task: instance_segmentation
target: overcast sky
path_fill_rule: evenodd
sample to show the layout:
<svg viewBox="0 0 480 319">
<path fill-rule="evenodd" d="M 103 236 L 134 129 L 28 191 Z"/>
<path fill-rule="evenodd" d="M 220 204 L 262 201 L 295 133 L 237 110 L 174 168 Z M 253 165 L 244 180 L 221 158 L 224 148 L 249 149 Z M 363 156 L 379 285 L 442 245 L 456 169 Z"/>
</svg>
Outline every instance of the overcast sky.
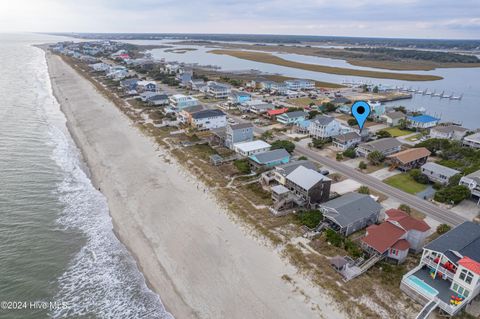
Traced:
<svg viewBox="0 0 480 319">
<path fill-rule="evenodd" d="M 0 32 L 23 31 L 48 32 L 102 32 L 235 33 L 323 35 L 440 38 L 480 38 L 480 0 L 305 0 L 301 1 L 271 0 L 256 1 L 252 0 L 22 0 L 0 0 Z"/>
</svg>

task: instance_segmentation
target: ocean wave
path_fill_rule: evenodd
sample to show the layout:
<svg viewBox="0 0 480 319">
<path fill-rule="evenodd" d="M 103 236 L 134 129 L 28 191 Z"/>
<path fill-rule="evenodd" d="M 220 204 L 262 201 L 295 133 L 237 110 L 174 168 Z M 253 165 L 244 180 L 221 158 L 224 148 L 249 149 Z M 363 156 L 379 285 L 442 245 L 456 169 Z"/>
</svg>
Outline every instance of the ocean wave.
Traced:
<svg viewBox="0 0 480 319">
<path fill-rule="evenodd" d="M 80 232 L 84 240 L 82 247 L 70 262 L 68 267 L 58 280 L 59 290 L 54 300 L 66 303 L 67 308 L 53 310 L 50 314 L 52 318 L 152 318 L 173 319 L 173 316 L 166 311 L 158 295 L 149 289 L 142 274 L 139 270 L 135 261 L 126 248 L 117 238 L 114 233 L 106 199 L 92 184 L 86 172 L 82 169 L 84 165 L 79 151 L 72 139 L 65 130 L 65 120 L 52 93 L 49 97 L 43 96 L 46 114 L 51 114 L 55 120 L 49 120 L 49 129 L 50 141 L 54 146 L 52 157 L 61 169 L 64 178 L 57 188 L 57 194 L 64 207 L 57 221 L 59 228 L 67 232 Z"/>
</svg>

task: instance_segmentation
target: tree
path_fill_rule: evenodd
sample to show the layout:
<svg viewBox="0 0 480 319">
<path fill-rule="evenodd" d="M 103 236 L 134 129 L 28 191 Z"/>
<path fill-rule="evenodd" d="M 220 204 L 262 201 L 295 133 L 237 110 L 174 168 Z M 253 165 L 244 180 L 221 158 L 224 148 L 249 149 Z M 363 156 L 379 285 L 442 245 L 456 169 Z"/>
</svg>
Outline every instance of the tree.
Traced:
<svg viewBox="0 0 480 319">
<path fill-rule="evenodd" d="M 388 138 L 392 136 L 391 133 L 385 130 L 381 130 L 377 132 L 376 135 L 379 138 Z"/>
<path fill-rule="evenodd" d="M 366 195 L 370 194 L 370 191 L 368 187 L 366 186 L 362 186 L 358 189 L 358 193 L 363 194 L 368 194 Z"/>
<path fill-rule="evenodd" d="M 282 148 L 286 150 L 290 153 L 292 153 L 293 152 L 295 148 L 295 144 L 292 142 L 288 140 L 276 140 L 278 141 L 274 141 L 271 145 L 271 150 L 279 149 L 283 149 Z"/>
<path fill-rule="evenodd" d="M 449 225 L 445 224 L 440 224 L 437 228 L 436 230 L 437 234 L 441 235 L 444 234 L 450 230 L 452 228 Z"/>
<path fill-rule="evenodd" d="M 314 228 L 320 223 L 323 218 L 323 217 L 322 213 L 318 210 L 308 210 L 304 211 L 300 211 L 296 216 L 297 219 L 300 223 L 301 224 L 306 226 L 310 228 Z"/>
<path fill-rule="evenodd" d="M 412 169 L 411 171 L 410 169 L 409 175 L 417 182 L 423 184 L 428 184 L 429 182 L 429 180 L 427 176 L 422 173 L 420 169 Z"/>
<path fill-rule="evenodd" d="M 434 196 L 434 199 L 439 202 L 451 204 L 457 204 L 466 198 L 470 197 L 471 193 L 469 188 L 463 185 L 452 186 L 446 187 L 436 192 Z"/>
<path fill-rule="evenodd" d="M 402 205 L 399 205 L 398 209 L 403 211 L 407 213 L 408 214 L 412 213 L 411 212 L 411 210 L 410 206 L 409 206 L 405 204 L 400 204 Z"/>
<path fill-rule="evenodd" d="M 309 159 L 305 156 L 301 156 L 297 159 L 300 161 L 303 160 L 307 160 Z"/>
<path fill-rule="evenodd" d="M 320 149 L 324 148 L 323 147 L 327 142 L 324 140 L 320 139 L 312 138 L 312 142 L 311 145 L 316 148 Z"/>
<path fill-rule="evenodd" d="M 343 160 L 344 157 L 343 157 L 342 153 L 337 153 L 336 156 L 336 160 L 339 161 Z"/>
<path fill-rule="evenodd" d="M 343 155 L 350 158 L 354 158 L 356 157 L 356 153 L 354 148 L 349 148 L 343 152 Z"/>
<path fill-rule="evenodd" d="M 375 86 L 372 91 L 374 93 L 378 93 L 379 91 L 379 90 L 378 86 Z"/>
<path fill-rule="evenodd" d="M 327 103 L 323 103 L 322 106 L 323 106 L 325 111 L 328 112 L 333 112 L 335 111 L 337 107 L 332 103 L 330 102 L 325 102 Z"/>
<path fill-rule="evenodd" d="M 448 185 L 450 186 L 454 186 L 459 185 L 460 180 L 462 176 L 461 174 L 457 174 L 453 176 L 449 179 Z"/>
<path fill-rule="evenodd" d="M 363 161 L 360 162 L 358 167 L 361 169 L 362 169 L 362 170 L 367 168 L 367 164 Z"/>
<path fill-rule="evenodd" d="M 385 157 L 380 151 L 375 150 L 369 154 L 368 154 L 367 158 L 373 166 L 374 165 L 378 165 L 384 161 Z"/>
<path fill-rule="evenodd" d="M 398 127 L 400 128 L 398 129 L 404 130 L 406 129 L 408 125 L 408 121 L 405 119 L 400 119 L 398 123 L 399 123 Z"/>
<path fill-rule="evenodd" d="M 273 137 L 273 133 L 271 131 L 267 130 L 268 131 L 263 132 L 261 136 L 261 139 L 266 141 L 267 140 L 271 139 Z"/>
<path fill-rule="evenodd" d="M 353 126 L 357 125 L 357 120 L 355 119 L 348 119 L 347 122 L 349 126 Z"/>
<path fill-rule="evenodd" d="M 319 114 L 321 113 L 317 110 L 313 110 L 308 113 L 308 117 L 309 119 L 313 119 Z"/>
<path fill-rule="evenodd" d="M 407 112 L 407 111 L 405 107 L 403 106 L 397 106 L 399 107 L 394 107 L 394 110 L 400 112 L 404 113 L 405 115 Z"/>
<path fill-rule="evenodd" d="M 338 234 L 338 233 L 331 229 L 326 229 L 325 231 L 325 235 L 328 242 L 337 247 L 340 247 L 342 244 L 343 240 L 342 236 Z"/>
</svg>

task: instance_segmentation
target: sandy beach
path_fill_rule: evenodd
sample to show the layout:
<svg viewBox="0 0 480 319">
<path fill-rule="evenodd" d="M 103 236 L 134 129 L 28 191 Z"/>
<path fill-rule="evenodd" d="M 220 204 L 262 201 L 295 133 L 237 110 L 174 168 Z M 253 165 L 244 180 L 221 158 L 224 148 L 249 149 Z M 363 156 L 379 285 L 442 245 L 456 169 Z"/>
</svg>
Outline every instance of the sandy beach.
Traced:
<svg viewBox="0 0 480 319">
<path fill-rule="evenodd" d="M 92 85 L 57 56 L 46 53 L 53 90 L 67 119 L 69 130 L 80 148 L 91 172 L 93 182 L 107 198 L 116 233 L 127 248 L 131 251 L 151 288 L 159 294 L 167 309 L 177 318 L 345 318 L 334 303 L 326 294 L 296 272 L 295 268 L 282 259 L 274 249 L 249 235 L 227 215 L 196 179 L 171 161 L 165 161 L 166 152 L 132 125 L 131 121 L 123 114 Z M 293 281 L 281 279 L 287 274 Z"/>
</svg>

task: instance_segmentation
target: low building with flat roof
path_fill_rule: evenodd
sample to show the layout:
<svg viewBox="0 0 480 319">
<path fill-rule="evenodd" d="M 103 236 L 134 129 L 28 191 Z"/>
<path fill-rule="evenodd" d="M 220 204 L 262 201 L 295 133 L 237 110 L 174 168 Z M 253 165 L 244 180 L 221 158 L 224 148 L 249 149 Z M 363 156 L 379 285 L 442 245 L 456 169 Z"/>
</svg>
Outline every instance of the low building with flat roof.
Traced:
<svg viewBox="0 0 480 319">
<path fill-rule="evenodd" d="M 253 140 L 255 141 L 243 142 L 234 144 L 233 149 L 234 147 L 235 153 L 236 152 L 242 156 L 249 156 L 255 154 L 264 152 L 270 150 L 271 146 L 271 145 L 262 140 Z"/>
</svg>

